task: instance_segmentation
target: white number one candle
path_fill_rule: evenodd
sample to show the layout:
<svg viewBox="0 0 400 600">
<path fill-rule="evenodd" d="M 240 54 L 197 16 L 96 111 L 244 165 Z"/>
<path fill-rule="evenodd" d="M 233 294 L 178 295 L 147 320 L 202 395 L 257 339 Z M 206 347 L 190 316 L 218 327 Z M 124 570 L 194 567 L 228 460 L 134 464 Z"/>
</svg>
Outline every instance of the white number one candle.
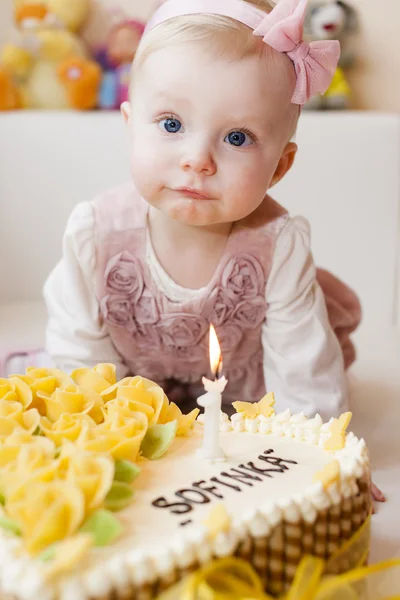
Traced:
<svg viewBox="0 0 400 600">
<path fill-rule="evenodd" d="M 220 345 L 213 325 L 210 325 L 210 364 L 212 373 L 216 377 L 215 381 L 211 381 L 203 376 L 202 380 L 206 393 L 197 399 L 198 405 L 204 408 L 204 430 L 202 447 L 197 451 L 197 455 L 203 459 L 212 460 L 221 460 L 226 456 L 220 445 L 220 419 L 222 399 L 222 393 L 228 383 L 226 377 L 218 378 L 222 363 Z"/>
</svg>

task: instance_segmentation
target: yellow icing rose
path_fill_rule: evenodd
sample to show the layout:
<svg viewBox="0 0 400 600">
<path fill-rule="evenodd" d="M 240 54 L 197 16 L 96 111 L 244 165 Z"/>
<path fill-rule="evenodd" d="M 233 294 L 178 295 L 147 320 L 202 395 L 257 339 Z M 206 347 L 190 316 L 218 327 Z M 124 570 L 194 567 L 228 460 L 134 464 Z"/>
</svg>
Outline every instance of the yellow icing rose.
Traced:
<svg viewBox="0 0 400 600">
<path fill-rule="evenodd" d="M 18 377 L 26 383 L 30 388 L 32 392 L 32 408 L 37 408 L 41 415 L 46 415 L 46 407 L 43 399 L 37 394 L 40 392 L 50 396 L 57 388 L 72 382 L 67 374 L 60 370 L 55 368 L 49 369 L 43 368 L 27 367 L 25 375 L 18 375 Z"/>
<path fill-rule="evenodd" d="M 0 399 L 11 401 L 19 401 L 25 409 L 32 403 L 32 392 L 29 386 L 21 378 L 14 376 L 7 379 L 0 379 Z"/>
<path fill-rule="evenodd" d="M 85 498 L 85 507 L 88 512 L 100 506 L 110 489 L 114 479 L 115 465 L 113 460 L 110 456 L 102 455 L 97 455 L 87 452 L 73 444 L 66 443 L 62 449 L 58 461 L 58 473 L 61 478 L 70 481 L 81 489 Z"/>
<path fill-rule="evenodd" d="M 71 374 L 71 378 L 79 387 L 101 393 L 112 385 L 116 383 L 116 367 L 113 365 L 105 363 L 100 363 L 92 369 L 86 368 L 75 369 Z"/>
<path fill-rule="evenodd" d="M 16 529 L 21 531 L 25 548 L 34 555 L 56 542 L 57 559 L 52 562 L 51 573 L 67 570 L 84 554 L 93 541 L 93 537 L 88 535 L 72 537 L 88 516 L 101 513 L 101 507 L 116 511 L 114 487 L 128 484 L 115 482 L 115 460 L 137 461 L 141 445 L 149 426 L 178 421 L 178 435 L 188 434 L 198 413 L 198 408 L 184 416 L 177 405 L 169 402 L 162 388 L 153 382 L 139 376 L 126 378 L 116 383 L 116 370 L 113 365 L 102 363 L 91 369 L 77 369 L 69 375 L 56 369 L 28 368 L 25 374 L 0 380 L 0 491 L 6 517 L 15 522 Z"/>
<path fill-rule="evenodd" d="M 128 397 L 119 397 L 109 402 L 105 405 L 105 409 L 104 414 L 107 420 L 107 415 L 111 417 L 112 415 L 117 414 L 124 414 L 127 418 L 131 416 L 133 412 L 141 412 L 147 416 L 149 423 L 154 416 L 155 412 L 152 406 L 139 402 Z M 136 390 L 133 388 L 127 388 L 129 389 Z"/>
<path fill-rule="evenodd" d="M 53 455 L 49 456 L 48 451 L 44 447 L 37 445 L 31 444 L 22 447 L 15 460 L 4 467 L 1 473 L 1 488 L 7 504 L 15 501 L 25 494 L 25 489 L 34 487 L 37 484 L 53 481 L 57 475 L 57 463 Z"/>
<path fill-rule="evenodd" d="M 20 527 L 27 550 L 33 554 L 37 554 L 49 545 L 75 533 L 83 521 L 85 514 L 85 497 L 81 489 L 71 481 L 56 480 L 45 484 L 36 483 L 30 486 L 26 486 L 18 500 L 7 504 L 7 513 Z"/>
<path fill-rule="evenodd" d="M 99 374 L 104 377 L 111 386 L 117 381 L 116 376 L 116 365 L 109 363 L 98 363 L 93 369 L 93 371 Z"/>
<path fill-rule="evenodd" d="M 7 436 L 0 445 L 0 469 L 16 461 L 23 448 L 30 446 L 36 448 L 39 455 L 45 458 L 51 458 L 54 456 L 55 446 L 51 440 L 43 436 L 33 436 L 26 431 L 14 431 L 11 435 Z"/>
<path fill-rule="evenodd" d="M 3 497 L 8 501 L 18 491 L 21 486 L 25 485 L 26 481 L 34 476 L 40 479 L 49 479 L 48 472 L 46 475 L 44 471 L 45 466 L 50 464 L 54 456 L 55 447 L 52 441 L 40 436 L 32 436 L 25 431 L 15 431 L 9 436 L 8 436 L 0 446 L 0 490 Z M 53 477 L 54 469 L 53 469 L 50 479 Z"/>
<path fill-rule="evenodd" d="M 87 414 L 94 420 L 96 424 L 101 424 L 104 420 L 104 401 L 98 393 L 93 393 L 92 397 L 94 401 L 93 407 L 91 409 Z"/>
<path fill-rule="evenodd" d="M 77 442 L 87 451 L 101 453 L 110 453 L 114 459 L 125 459 L 135 462 L 138 456 L 141 442 L 147 430 L 148 424 L 148 419 L 144 413 L 136 412 L 131 413 L 129 416 L 121 412 L 115 411 L 111 415 L 107 414 L 104 422 L 96 427 L 87 431 L 85 436 Z"/>
<path fill-rule="evenodd" d="M 102 398 L 95 392 L 82 390 L 74 384 L 68 384 L 67 386 L 58 388 L 50 395 L 43 392 L 38 392 L 38 396 L 44 400 L 46 407 L 46 415 L 50 421 L 56 422 L 64 413 L 73 414 L 79 413 L 90 414 L 94 410 L 94 416 L 98 418 L 103 404 Z"/>
<path fill-rule="evenodd" d="M 164 399 L 168 400 L 164 392 L 160 386 L 154 382 L 150 380 L 140 376 L 135 376 L 133 377 L 128 377 L 124 378 L 107 389 L 102 392 L 101 394 L 105 402 L 115 399 L 117 396 L 117 391 L 119 387 L 127 386 L 139 389 L 140 390 L 150 391 L 154 388 L 157 388 L 162 391 Z M 149 400 L 146 403 L 152 404 Z M 142 398 L 146 397 L 143 394 Z M 144 402 L 143 398 L 141 401 Z"/>
<path fill-rule="evenodd" d="M 40 421 L 40 428 L 44 435 L 53 441 L 57 446 L 61 446 L 64 441 L 74 442 L 81 436 L 85 435 L 87 429 L 96 427 L 96 423 L 89 415 L 80 413 L 73 414 L 63 413 L 54 423 L 45 417 L 42 417 Z"/>
<path fill-rule="evenodd" d="M 33 433 L 37 428 L 40 419 L 40 415 L 36 409 L 31 409 L 24 412 L 24 407 L 19 401 L 10 401 L 3 399 L 0 402 L 0 439 L 8 436 L 16 430 L 25 430 L 29 433 Z"/>
<path fill-rule="evenodd" d="M 120 407 L 131 411 L 144 413 L 148 417 L 149 425 L 157 424 L 163 406 L 169 403 L 162 388 L 150 380 L 138 376 L 126 378 L 101 393 L 106 403 L 106 410 L 113 410 L 109 406 L 111 401 Z"/>
</svg>

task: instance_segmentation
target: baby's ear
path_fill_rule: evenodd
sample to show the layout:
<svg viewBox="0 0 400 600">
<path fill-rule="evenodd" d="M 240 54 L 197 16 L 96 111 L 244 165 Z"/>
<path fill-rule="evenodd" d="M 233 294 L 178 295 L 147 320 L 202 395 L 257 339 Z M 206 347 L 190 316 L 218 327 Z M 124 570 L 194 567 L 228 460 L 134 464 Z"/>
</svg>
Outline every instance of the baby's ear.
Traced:
<svg viewBox="0 0 400 600">
<path fill-rule="evenodd" d="M 121 104 L 121 113 L 125 122 L 125 124 L 130 124 L 131 116 L 131 106 L 130 102 L 126 101 Z"/>
<path fill-rule="evenodd" d="M 281 156 L 274 174 L 271 181 L 270 186 L 271 187 L 280 181 L 286 174 L 290 169 L 293 164 L 296 155 L 297 149 L 297 145 L 293 142 L 289 142 L 284 149 Z"/>
</svg>

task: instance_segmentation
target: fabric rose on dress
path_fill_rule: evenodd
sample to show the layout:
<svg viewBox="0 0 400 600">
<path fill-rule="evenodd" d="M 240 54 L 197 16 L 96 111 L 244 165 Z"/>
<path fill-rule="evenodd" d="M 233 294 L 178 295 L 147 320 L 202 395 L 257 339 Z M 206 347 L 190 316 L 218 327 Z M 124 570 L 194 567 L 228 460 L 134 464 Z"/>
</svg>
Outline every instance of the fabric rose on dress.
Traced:
<svg viewBox="0 0 400 600">
<path fill-rule="evenodd" d="M 140 373 L 147 378 L 157 382 L 160 386 L 170 376 L 169 369 L 164 362 L 161 363 L 159 358 L 153 358 L 150 356 L 144 356 L 143 358 L 139 356 L 140 357 L 130 364 L 130 370 Z"/>
<path fill-rule="evenodd" d="M 158 330 L 165 345 L 174 347 L 181 346 L 194 346 L 199 343 L 202 338 L 208 331 L 208 323 L 204 318 L 198 315 L 175 313 L 162 315 L 157 326 Z"/>
<path fill-rule="evenodd" d="M 239 326 L 228 323 L 222 327 L 216 329 L 218 338 L 221 346 L 222 356 L 222 360 L 224 360 L 224 354 L 230 351 L 237 349 L 240 342 L 243 337 L 243 332 Z"/>
<path fill-rule="evenodd" d="M 250 255 L 240 255 L 229 260 L 223 271 L 221 281 L 224 288 L 229 288 L 237 296 L 244 298 L 252 298 L 263 293 L 264 276 L 262 267 L 259 261 Z"/>
<path fill-rule="evenodd" d="M 141 352 L 147 355 L 156 349 L 160 348 L 161 343 L 161 339 L 159 333 L 156 328 L 155 324 L 137 323 L 137 331 L 135 334 L 134 341 L 138 350 L 140 355 Z M 140 372 L 136 369 L 135 367 L 135 372 Z"/>
<path fill-rule="evenodd" d="M 231 384 L 237 384 L 243 381 L 246 377 L 249 371 L 248 367 L 243 366 L 239 366 L 232 369 L 229 369 L 227 373 L 228 382 Z"/>
<path fill-rule="evenodd" d="M 174 357 L 178 359 L 183 362 L 186 362 L 191 364 L 196 363 L 209 362 L 208 357 L 209 348 L 207 339 L 207 344 L 203 343 L 200 341 L 197 345 L 188 347 L 189 346 L 180 346 L 176 347 L 173 351 Z"/>
<path fill-rule="evenodd" d="M 229 319 L 235 307 L 237 299 L 233 290 L 229 288 L 219 286 L 214 289 L 206 303 L 204 311 L 211 322 L 216 326 L 221 325 Z"/>
<path fill-rule="evenodd" d="M 111 259 L 108 263 L 105 274 L 107 288 L 111 291 L 123 294 L 130 297 L 135 304 L 138 301 L 142 294 L 144 286 L 143 276 L 140 264 L 129 252 L 124 251 Z"/>
<path fill-rule="evenodd" d="M 104 297 L 101 303 L 101 311 L 105 321 L 112 325 L 126 329 L 132 332 L 136 331 L 137 326 L 133 317 L 133 311 L 131 302 L 127 297 L 116 295 L 110 295 Z"/>
<path fill-rule="evenodd" d="M 146 291 L 145 290 L 141 297 L 137 302 L 132 305 L 136 321 L 141 324 L 153 324 L 157 322 L 159 318 L 159 311 L 157 305 L 156 299 L 152 296 L 150 292 Z"/>
<path fill-rule="evenodd" d="M 238 324 L 245 329 L 255 329 L 262 323 L 266 316 L 267 304 L 263 297 L 258 296 L 251 299 L 247 299 L 239 303 L 234 310 L 232 317 L 233 322 Z"/>
</svg>

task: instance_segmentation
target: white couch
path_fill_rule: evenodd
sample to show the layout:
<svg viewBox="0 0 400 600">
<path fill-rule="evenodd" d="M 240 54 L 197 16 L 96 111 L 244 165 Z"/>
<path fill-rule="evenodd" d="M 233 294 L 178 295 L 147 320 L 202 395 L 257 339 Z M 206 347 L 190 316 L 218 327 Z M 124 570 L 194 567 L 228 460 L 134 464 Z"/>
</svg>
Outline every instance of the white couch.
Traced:
<svg viewBox="0 0 400 600">
<path fill-rule="evenodd" d="M 354 417 L 352 428 L 366 437 L 371 448 L 376 480 L 391 499 L 374 518 L 373 559 L 400 554 L 400 540 L 393 523 L 398 518 L 395 498 L 400 499 L 400 438 L 398 434 L 400 386 L 400 336 L 397 328 L 400 321 L 399 246 L 400 170 L 400 116 L 372 113 L 303 114 L 297 136 L 300 151 L 294 169 L 273 193 L 292 213 L 304 214 L 312 222 L 315 262 L 333 271 L 354 287 L 362 299 L 365 318 L 358 337 L 360 359 L 352 372 Z M 103 113 L 78 114 L 72 113 L 23 112 L 15 114 L 0 114 L 0 346 L 42 345 L 44 336 L 45 312 L 41 299 L 41 288 L 46 275 L 60 256 L 62 233 L 68 216 L 75 203 L 90 198 L 99 191 L 129 177 L 128 139 L 119 115 Z"/>
</svg>

